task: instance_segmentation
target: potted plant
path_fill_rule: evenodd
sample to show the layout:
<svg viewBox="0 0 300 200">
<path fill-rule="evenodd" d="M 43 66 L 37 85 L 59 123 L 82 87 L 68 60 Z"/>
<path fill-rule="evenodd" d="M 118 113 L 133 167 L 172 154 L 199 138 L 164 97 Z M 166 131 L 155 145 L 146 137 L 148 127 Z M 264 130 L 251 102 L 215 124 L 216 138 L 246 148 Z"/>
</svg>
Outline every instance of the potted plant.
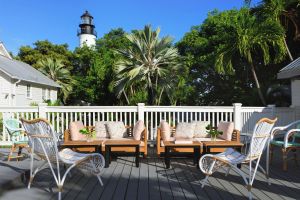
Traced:
<svg viewBox="0 0 300 200">
<path fill-rule="evenodd" d="M 87 140 L 87 142 L 89 142 L 93 141 L 93 138 L 95 134 L 95 131 L 91 129 L 88 128 L 84 128 L 80 130 L 80 133 L 86 136 Z"/>
<path fill-rule="evenodd" d="M 217 128 L 214 127 L 210 124 L 206 126 L 206 130 L 207 130 L 206 132 L 211 136 L 211 140 L 214 141 L 216 141 L 216 139 L 218 136 L 223 134 L 223 133 L 222 131 L 218 131 Z"/>
</svg>

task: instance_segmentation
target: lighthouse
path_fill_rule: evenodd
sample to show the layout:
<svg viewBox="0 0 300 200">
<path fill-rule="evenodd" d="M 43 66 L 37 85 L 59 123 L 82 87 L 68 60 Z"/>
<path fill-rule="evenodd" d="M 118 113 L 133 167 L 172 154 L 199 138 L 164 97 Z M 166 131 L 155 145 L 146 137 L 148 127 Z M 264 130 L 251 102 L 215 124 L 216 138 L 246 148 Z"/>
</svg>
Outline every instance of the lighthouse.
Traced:
<svg viewBox="0 0 300 200">
<path fill-rule="evenodd" d="M 96 40 L 97 34 L 95 30 L 95 27 L 93 22 L 93 18 L 88 11 L 84 11 L 86 12 L 81 16 L 81 22 L 79 25 L 79 29 L 77 35 L 79 38 L 79 43 L 80 47 L 83 47 L 85 45 L 89 47 L 95 46 L 96 44 Z"/>
</svg>

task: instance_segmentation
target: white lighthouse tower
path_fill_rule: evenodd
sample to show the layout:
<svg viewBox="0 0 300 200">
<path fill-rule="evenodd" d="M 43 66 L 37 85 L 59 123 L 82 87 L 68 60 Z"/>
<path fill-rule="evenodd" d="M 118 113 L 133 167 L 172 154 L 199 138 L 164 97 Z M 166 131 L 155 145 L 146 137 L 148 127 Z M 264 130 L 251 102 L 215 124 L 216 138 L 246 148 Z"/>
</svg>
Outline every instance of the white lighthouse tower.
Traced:
<svg viewBox="0 0 300 200">
<path fill-rule="evenodd" d="M 95 46 L 96 44 L 96 39 L 97 35 L 93 21 L 93 17 L 90 15 L 88 11 L 84 11 L 86 12 L 81 16 L 81 24 L 79 24 L 80 29 L 79 29 L 77 34 L 79 38 L 79 43 L 80 47 L 83 47 L 85 45 L 89 47 Z"/>
</svg>

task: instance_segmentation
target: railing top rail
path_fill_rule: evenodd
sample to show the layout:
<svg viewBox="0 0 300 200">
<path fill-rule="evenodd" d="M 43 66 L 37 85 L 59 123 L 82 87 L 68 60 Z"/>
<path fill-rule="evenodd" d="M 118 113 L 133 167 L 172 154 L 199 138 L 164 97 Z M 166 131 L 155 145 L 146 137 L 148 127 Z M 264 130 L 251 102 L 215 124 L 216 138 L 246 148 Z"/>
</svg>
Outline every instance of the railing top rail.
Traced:
<svg viewBox="0 0 300 200">
<path fill-rule="evenodd" d="M 47 112 L 137 112 L 137 110 L 136 106 L 47 106 L 46 109 Z"/>
<path fill-rule="evenodd" d="M 156 111 L 160 111 L 165 112 L 163 111 L 170 112 L 178 112 L 182 111 L 197 112 L 205 111 L 220 112 L 233 112 L 233 107 L 226 107 L 204 106 L 145 106 L 144 109 L 147 112 Z"/>
<path fill-rule="evenodd" d="M 38 107 L 34 106 L 33 108 L 33 106 L 27 107 L 15 106 L 13 107 L 0 107 L 0 112 L 38 112 Z"/>
</svg>

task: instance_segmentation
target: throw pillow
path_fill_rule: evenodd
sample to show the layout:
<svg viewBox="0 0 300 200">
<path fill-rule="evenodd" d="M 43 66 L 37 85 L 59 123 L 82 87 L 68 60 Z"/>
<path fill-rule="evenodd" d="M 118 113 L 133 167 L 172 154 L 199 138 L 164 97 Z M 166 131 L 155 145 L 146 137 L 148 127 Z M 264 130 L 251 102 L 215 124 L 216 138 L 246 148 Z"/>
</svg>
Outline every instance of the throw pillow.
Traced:
<svg viewBox="0 0 300 200">
<path fill-rule="evenodd" d="M 70 122 L 69 126 L 70 132 L 71 140 L 75 141 L 82 140 L 86 140 L 86 136 L 80 133 L 79 131 L 84 128 L 84 126 L 82 122 L 80 121 L 73 121 L 75 122 Z"/>
<path fill-rule="evenodd" d="M 124 123 L 121 121 L 117 121 L 119 122 L 107 122 L 106 125 L 108 133 L 111 139 L 118 139 L 123 138 L 127 136 L 127 129 L 125 127 Z"/>
<path fill-rule="evenodd" d="M 164 141 L 169 141 L 171 136 L 171 129 L 169 124 L 165 121 L 161 121 L 160 123 L 161 137 Z"/>
<path fill-rule="evenodd" d="M 133 129 L 133 136 L 134 140 L 141 140 L 141 136 L 143 131 L 144 131 L 145 127 L 144 122 L 142 120 L 138 120 L 140 121 L 137 121 Z"/>
<path fill-rule="evenodd" d="M 207 131 L 206 128 L 208 124 L 209 126 L 210 122 L 208 121 L 195 121 L 196 125 L 195 126 L 194 137 L 198 137 L 203 138 L 210 136 L 209 135 L 206 131 Z"/>
<path fill-rule="evenodd" d="M 106 123 L 108 122 L 104 121 L 97 121 L 95 124 L 96 139 L 97 138 L 109 138 L 109 136 L 108 132 L 106 128 Z"/>
<path fill-rule="evenodd" d="M 219 122 L 217 129 L 220 131 L 224 132 L 223 133 L 222 135 L 219 135 L 219 138 L 226 140 L 231 141 L 232 137 L 232 135 L 234 128 L 234 123 L 232 122 Z"/>
<path fill-rule="evenodd" d="M 182 138 L 189 139 L 194 137 L 194 134 L 196 123 L 192 122 L 193 123 L 178 123 L 176 127 L 175 138 L 178 139 Z"/>
</svg>

